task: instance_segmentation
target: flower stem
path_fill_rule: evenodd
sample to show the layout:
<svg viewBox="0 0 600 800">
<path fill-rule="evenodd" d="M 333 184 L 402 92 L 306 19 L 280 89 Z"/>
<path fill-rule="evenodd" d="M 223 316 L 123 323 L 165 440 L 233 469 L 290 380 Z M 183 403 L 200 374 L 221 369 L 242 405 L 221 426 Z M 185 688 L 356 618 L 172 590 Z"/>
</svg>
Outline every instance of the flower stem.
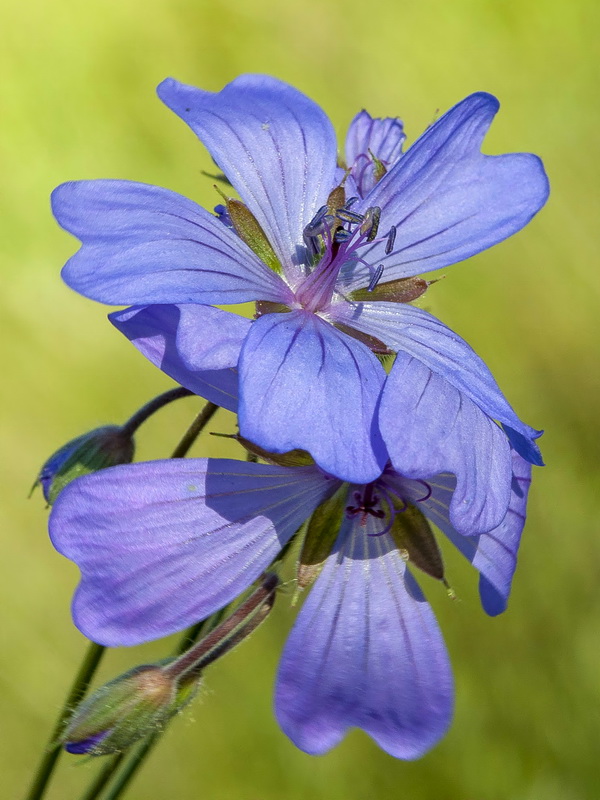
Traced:
<svg viewBox="0 0 600 800">
<path fill-rule="evenodd" d="M 208 402 L 199 413 L 190 426 L 173 452 L 170 458 L 182 458 L 186 456 L 189 450 L 203 429 L 214 415 L 220 406 Z"/>
<path fill-rule="evenodd" d="M 104 800 L 114 800 L 122 794 L 157 742 L 164 729 L 148 737 L 133 754 L 116 780 L 109 795 L 104 796 Z M 186 630 L 175 649 L 174 656 L 179 656 L 202 635 L 211 631 L 217 626 L 224 616 L 226 609 L 221 609 L 209 617 Z M 125 751 L 112 757 L 105 766 L 80 800 L 97 800 L 104 788 L 115 774 L 127 754 Z"/>
<path fill-rule="evenodd" d="M 190 396 L 194 393 L 184 387 L 176 387 L 154 398 L 133 414 L 124 424 L 121 429 L 123 433 L 132 436 L 143 423 L 157 411 L 166 405 L 180 398 Z"/>
<path fill-rule="evenodd" d="M 106 648 L 91 641 L 89 645 L 82 663 L 64 703 L 36 773 L 28 794 L 25 800 L 38 800 L 42 797 L 62 751 L 62 746 L 58 740 L 66 723 L 70 716 L 73 708 L 84 695 L 91 681 Z"/>
</svg>

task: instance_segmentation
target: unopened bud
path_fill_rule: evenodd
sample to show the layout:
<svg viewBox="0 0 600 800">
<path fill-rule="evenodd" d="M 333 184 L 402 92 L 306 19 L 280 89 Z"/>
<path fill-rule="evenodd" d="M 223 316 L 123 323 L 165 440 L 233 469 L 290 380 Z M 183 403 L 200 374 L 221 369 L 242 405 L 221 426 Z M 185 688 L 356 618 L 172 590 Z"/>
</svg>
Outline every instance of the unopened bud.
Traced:
<svg viewBox="0 0 600 800">
<path fill-rule="evenodd" d="M 199 674 L 192 674 L 179 681 L 171 676 L 159 665 L 138 666 L 99 688 L 77 707 L 61 739 L 66 750 L 73 754 L 85 754 L 97 756 L 121 752 L 140 739 L 160 729 L 194 697 L 199 685 Z"/>
<path fill-rule="evenodd" d="M 132 462 L 134 452 L 134 442 L 130 433 L 118 426 L 104 426 L 91 431 L 70 441 L 53 454 L 44 464 L 36 480 L 34 488 L 40 483 L 46 501 L 52 505 L 63 488 L 76 478 L 109 467 Z"/>
</svg>

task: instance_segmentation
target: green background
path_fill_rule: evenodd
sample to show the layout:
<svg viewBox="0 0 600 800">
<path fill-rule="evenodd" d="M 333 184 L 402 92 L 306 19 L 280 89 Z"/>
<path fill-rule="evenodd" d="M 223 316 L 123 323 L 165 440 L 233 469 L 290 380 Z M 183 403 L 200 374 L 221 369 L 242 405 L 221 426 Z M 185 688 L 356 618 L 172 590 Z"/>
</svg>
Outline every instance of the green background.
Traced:
<svg viewBox="0 0 600 800">
<path fill-rule="evenodd" d="M 423 304 L 466 338 L 487 361 L 511 402 L 528 423 L 547 429 L 542 442 L 547 468 L 536 470 L 519 566 L 508 613 L 492 621 L 478 608 L 475 573 L 448 553 L 448 574 L 461 602 L 449 602 L 439 584 L 423 579 L 447 640 L 456 675 L 457 703 L 454 724 L 444 741 L 418 763 L 396 762 L 356 730 L 330 754 L 314 759 L 296 750 L 278 729 L 270 706 L 277 657 L 293 615 L 285 594 L 268 625 L 209 673 L 201 700 L 174 724 L 131 790 L 130 798 L 192 800 L 366 800 L 398 797 L 407 800 L 575 800 L 598 797 L 600 721 L 599 383 L 598 160 L 598 70 L 591 51 L 598 38 L 596 1 L 424 0 L 420 2 L 216 2 L 153 0 L 3 1 L 0 23 L 0 204 L 2 389 L 2 574 L 0 578 L 2 758 L 0 780 L 8 798 L 21 796 L 86 642 L 70 623 L 69 600 L 77 579 L 77 569 L 53 551 L 46 535 L 46 513 L 40 493 L 27 501 L 27 491 L 42 461 L 63 442 L 99 424 L 123 421 L 136 407 L 172 384 L 105 321 L 106 308 L 73 294 L 60 282 L 59 269 L 76 245 L 51 219 L 47 197 L 55 185 L 70 178 L 124 177 L 170 187 L 210 207 L 217 201 L 210 181 L 200 173 L 212 163 L 190 131 L 154 97 L 154 86 L 167 75 L 214 91 L 245 70 L 271 73 L 296 85 L 327 109 L 341 138 L 351 117 L 364 106 L 374 115 L 401 115 L 411 141 L 441 112 L 475 89 L 496 93 L 503 106 L 486 141 L 485 152 L 532 151 L 542 155 L 553 187 L 549 204 L 524 232 L 455 268 L 427 294 Z M 188 398 L 149 422 L 140 440 L 140 457 L 165 457 L 198 406 Z M 98 767 L 65 756 L 48 797 L 58 800 L 76 798 Z M 167 650 L 165 642 L 109 653 L 100 675 L 104 679 Z M 195 454 L 234 454 L 210 436 L 197 445 Z M 231 430 L 232 418 L 216 418 L 212 430 Z"/>
</svg>

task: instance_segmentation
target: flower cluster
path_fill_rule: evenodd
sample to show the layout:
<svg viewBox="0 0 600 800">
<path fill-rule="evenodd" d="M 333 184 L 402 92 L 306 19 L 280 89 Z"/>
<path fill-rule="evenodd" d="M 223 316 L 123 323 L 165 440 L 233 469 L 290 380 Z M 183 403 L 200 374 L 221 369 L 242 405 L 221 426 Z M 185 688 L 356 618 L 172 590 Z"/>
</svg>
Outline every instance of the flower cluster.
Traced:
<svg viewBox="0 0 600 800">
<path fill-rule="evenodd" d="M 76 480 L 58 494 L 49 526 L 56 549 L 77 563 L 83 575 L 72 608 L 77 627 L 92 640 L 111 646 L 138 644 L 183 629 L 231 603 L 269 568 L 292 539 L 303 536 L 297 578 L 301 589 L 313 583 L 285 647 L 276 682 L 276 714 L 283 730 L 306 753 L 322 753 L 338 743 L 351 726 L 364 729 L 389 753 L 400 758 L 417 758 L 437 742 L 450 724 L 453 700 L 451 671 L 437 624 L 413 574 L 418 569 L 448 585 L 433 525 L 479 570 L 481 602 L 489 615 L 506 608 L 524 519 L 532 466 L 542 463 L 536 440 L 541 433 L 520 421 L 486 366 L 466 342 L 428 312 L 412 304 L 433 282 L 420 276 L 467 258 L 519 231 L 545 203 L 549 189 L 541 161 L 531 154 L 483 155 L 479 148 L 499 105 L 491 94 L 474 93 L 445 113 L 407 150 L 401 120 L 373 118 L 363 110 L 351 123 L 341 161 L 332 125 L 321 109 L 298 91 L 271 77 L 245 75 L 214 94 L 167 79 L 158 87 L 159 96 L 199 137 L 239 198 L 225 196 L 213 214 L 167 189 L 127 181 L 99 180 L 63 184 L 52 195 L 57 221 L 83 243 L 62 271 L 67 284 L 85 296 L 109 304 L 130 306 L 109 315 L 113 324 L 151 361 L 182 386 L 237 414 L 241 443 L 262 459 L 259 463 L 213 459 L 167 460 L 116 466 Z M 217 306 L 255 302 L 252 321 Z"/>
</svg>

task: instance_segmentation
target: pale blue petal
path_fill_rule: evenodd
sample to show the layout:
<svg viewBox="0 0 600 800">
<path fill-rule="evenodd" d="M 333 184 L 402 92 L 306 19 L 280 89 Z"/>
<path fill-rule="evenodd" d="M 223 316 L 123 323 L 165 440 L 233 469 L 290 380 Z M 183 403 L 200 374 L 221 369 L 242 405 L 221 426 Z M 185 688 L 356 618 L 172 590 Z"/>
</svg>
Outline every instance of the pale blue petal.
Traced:
<svg viewBox="0 0 600 800">
<path fill-rule="evenodd" d="M 313 467 L 289 468 L 217 459 L 179 459 L 127 465 L 127 469 L 111 468 L 77 480 L 60 493 L 50 518 L 50 531 L 54 547 L 77 564 L 83 576 L 73 601 L 74 622 L 87 637 L 106 646 L 132 645 L 168 635 L 201 620 L 234 599 L 259 577 L 315 507 L 339 484 L 328 479 Z"/>
<path fill-rule="evenodd" d="M 393 253 L 385 255 L 385 241 L 361 250 L 361 257 L 373 265 L 384 264 L 386 281 L 417 275 L 461 261 L 501 241 L 524 227 L 546 201 L 549 191 L 548 183 L 541 161 L 534 155 L 521 152 L 492 157 L 480 153 L 481 144 L 499 105 L 493 95 L 477 92 L 454 106 L 420 137 L 356 208 L 378 206 L 382 208 L 380 230 L 384 234 L 393 224 L 398 228 Z M 347 289 L 368 285 L 371 274 L 364 266 L 356 265 L 339 278 Z"/>
<path fill-rule="evenodd" d="M 257 300 L 289 301 L 291 295 L 285 283 L 256 256 L 236 234 L 195 203 L 169 190 L 130 181 L 97 180 L 66 183 L 53 190 L 52 199 L 53 211 L 60 225 L 81 240 L 82 246 L 63 268 L 62 277 L 68 285 L 80 293 L 95 300 L 114 305 L 184 303 L 238 303 Z"/>
<path fill-rule="evenodd" d="M 240 386 L 239 425 L 243 436 L 270 451 L 280 453 L 296 448 L 308 450 L 321 469 L 341 479 L 364 484 L 378 477 L 387 461 L 387 453 L 377 426 L 376 409 L 386 374 L 376 358 L 363 344 L 345 335 L 314 314 L 302 310 L 289 313 L 264 315 L 254 322 L 243 346 L 239 364 Z"/>
<path fill-rule="evenodd" d="M 535 442 L 542 432 L 523 423 L 508 403 L 486 365 L 465 341 L 436 318 L 422 309 L 401 303 L 379 302 L 361 303 L 339 302 L 330 309 L 331 318 L 377 338 L 394 351 L 401 350 L 419 360 L 433 372 L 440 375 L 453 386 L 479 406 L 487 415 L 503 424 L 513 446 L 523 457 L 537 465 L 543 464 L 539 449 Z"/>
<path fill-rule="evenodd" d="M 209 306 L 191 304 L 187 305 L 155 305 L 144 307 L 135 307 L 110 314 L 109 319 L 136 347 L 148 359 L 178 383 L 210 401 L 231 411 L 237 411 L 238 397 L 238 382 L 237 365 L 242 344 L 251 324 L 249 320 L 226 311 Z"/>
<path fill-rule="evenodd" d="M 302 275 L 297 265 L 304 259 L 303 229 L 326 200 L 333 186 L 336 165 L 337 149 L 334 130 L 326 115 L 314 102 L 297 90 L 277 79 L 262 75 L 242 75 L 215 94 L 167 78 L 157 89 L 162 101 L 183 119 L 198 136 L 261 225 L 293 284 Z"/>
<path fill-rule="evenodd" d="M 508 510 L 500 525 L 487 533 L 477 536 L 463 536 L 454 529 L 449 518 L 449 508 L 455 485 L 454 476 L 447 474 L 438 475 L 426 481 L 432 491 L 430 496 L 418 503 L 420 509 L 453 543 L 460 551 L 480 572 L 479 588 L 483 609 L 491 616 L 496 616 L 506 609 L 517 561 L 517 554 L 526 517 L 527 498 L 531 481 L 531 465 L 513 451 L 512 456 L 513 476 Z M 414 496 L 424 498 L 422 485 L 413 492 Z"/>
<path fill-rule="evenodd" d="M 434 615 L 389 536 L 368 536 L 376 529 L 370 516 L 365 527 L 357 521 L 345 520 L 335 548 L 304 604 L 285 647 L 277 678 L 275 706 L 278 720 L 283 730 L 299 748 L 310 754 L 322 754 L 340 742 L 349 729 L 355 727 L 363 729 L 389 754 L 402 759 L 417 759 L 433 746 L 446 732 L 452 716 L 453 686 L 449 661 Z"/>
<path fill-rule="evenodd" d="M 461 533 L 470 535 L 486 532 L 500 524 L 508 508 L 512 477 L 510 445 L 501 429 L 470 400 L 439 375 L 433 373 L 423 364 L 405 353 L 399 352 L 383 392 L 380 411 L 380 427 L 395 469 L 406 477 L 424 479 L 441 472 L 450 472 L 456 475 L 457 484 L 450 506 L 450 518 L 454 527 Z"/>
<path fill-rule="evenodd" d="M 346 163 L 349 168 L 359 196 L 364 197 L 376 184 L 373 155 L 382 163 L 386 170 L 390 169 L 402 154 L 402 146 L 406 138 L 401 120 L 394 118 L 374 118 L 364 110 L 357 114 L 350 124 L 346 138 L 345 147 Z M 348 185 L 346 185 L 347 196 L 350 196 Z"/>
</svg>

